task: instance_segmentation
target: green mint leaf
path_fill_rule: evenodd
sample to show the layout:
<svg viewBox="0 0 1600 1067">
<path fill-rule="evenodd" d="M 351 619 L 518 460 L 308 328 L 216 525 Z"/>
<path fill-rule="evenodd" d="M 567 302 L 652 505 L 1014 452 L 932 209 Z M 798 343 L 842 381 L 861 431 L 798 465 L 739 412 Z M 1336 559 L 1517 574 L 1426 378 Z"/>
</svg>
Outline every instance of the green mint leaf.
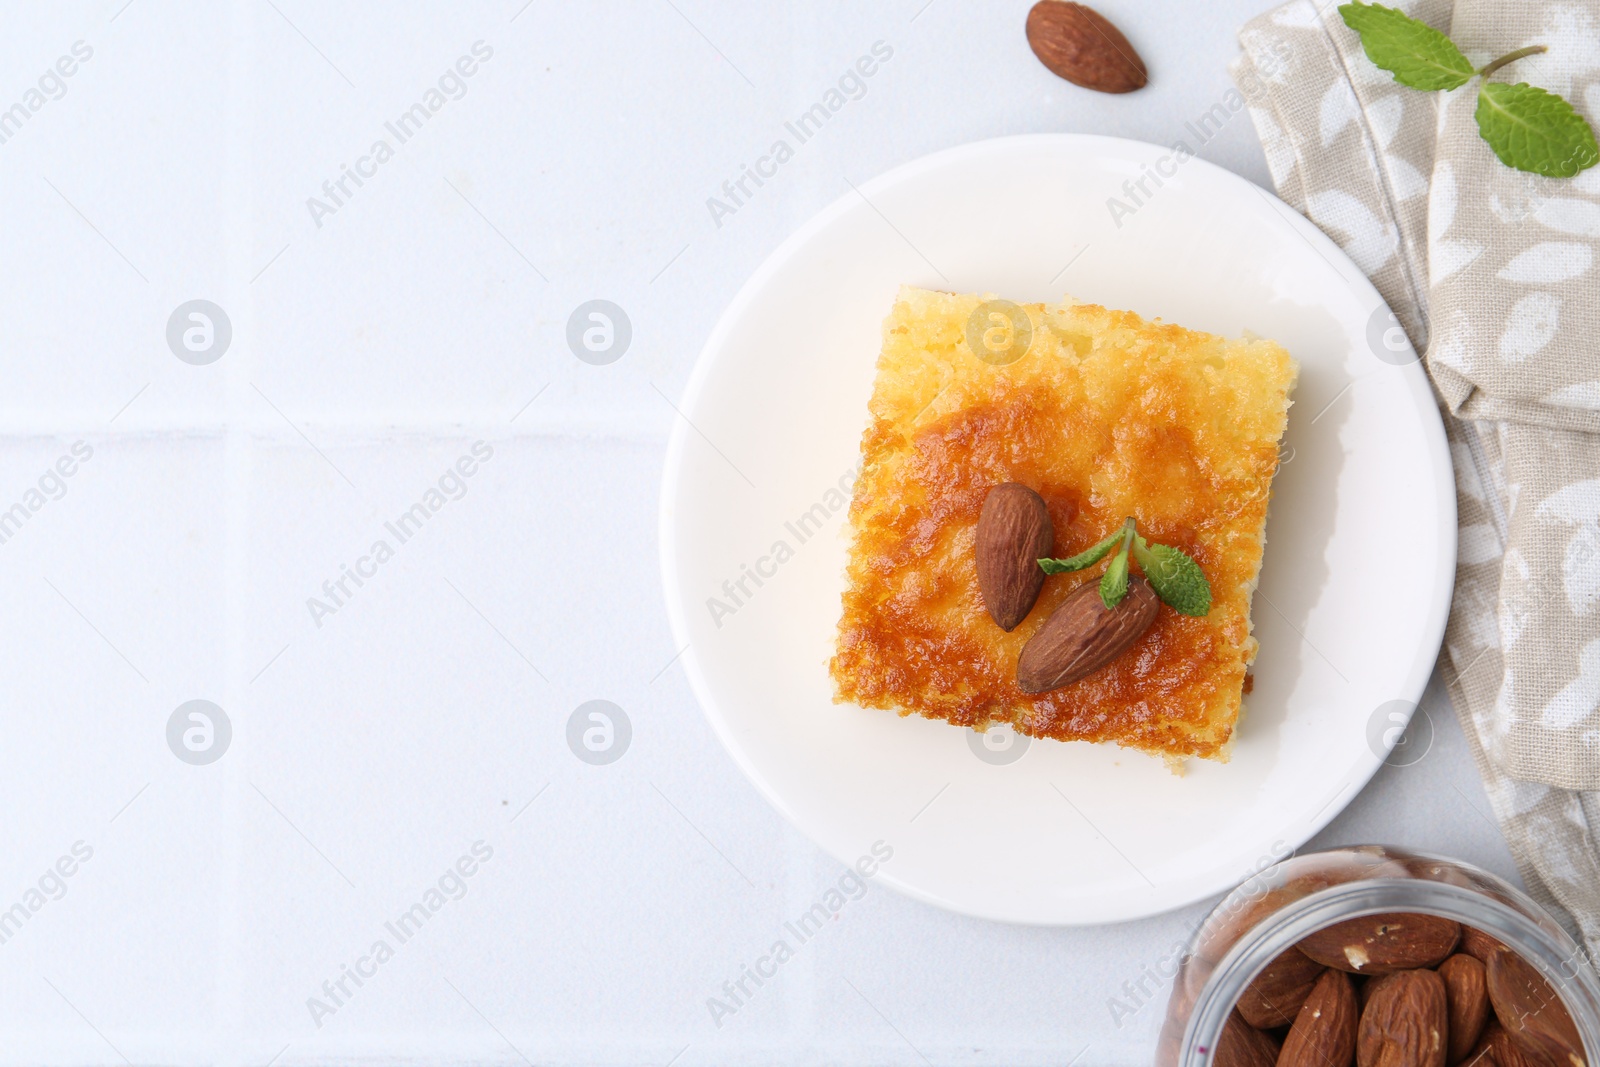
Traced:
<svg viewBox="0 0 1600 1067">
<path fill-rule="evenodd" d="M 1147 543 L 1143 537 L 1138 537 L 1134 543 L 1133 552 L 1146 578 L 1161 600 L 1181 614 L 1197 617 L 1207 616 L 1211 605 L 1211 591 L 1208 580 L 1196 561 L 1179 549 L 1164 545 Z"/>
<path fill-rule="evenodd" d="M 1099 591 L 1102 602 L 1108 610 L 1115 609 L 1127 593 L 1129 574 L 1129 552 L 1131 543 L 1134 537 L 1133 519 L 1129 518 L 1117 535 L 1122 541 L 1121 547 L 1108 566 L 1100 582 Z"/>
<path fill-rule="evenodd" d="M 1072 572 L 1083 569 L 1094 564 L 1106 556 L 1124 536 L 1124 530 L 1119 528 L 1107 538 L 1083 552 L 1069 558 L 1063 559 L 1042 558 L 1037 561 L 1040 567 L 1049 575 Z"/>
<path fill-rule="evenodd" d="M 1512 84 L 1487 82 L 1481 87 L 1475 116 L 1483 138 L 1503 163 L 1518 170 L 1559 178 L 1570 177 L 1600 161 L 1600 146 L 1589 123 L 1562 97 L 1525 83 Z"/>
<path fill-rule="evenodd" d="M 1376 4 L 1353 2 L 1337 8 L 1345 23 L 1360 36 L 1364 52 L 1375 65 L 1392 73 L 1396 81 L 1411 88 L 1426 90 L 1448 90 L 1464 85 L 1475 73 L 1473 66 L 1447 36 L 1430 26 L 1395 9 Z"/>
</svg>

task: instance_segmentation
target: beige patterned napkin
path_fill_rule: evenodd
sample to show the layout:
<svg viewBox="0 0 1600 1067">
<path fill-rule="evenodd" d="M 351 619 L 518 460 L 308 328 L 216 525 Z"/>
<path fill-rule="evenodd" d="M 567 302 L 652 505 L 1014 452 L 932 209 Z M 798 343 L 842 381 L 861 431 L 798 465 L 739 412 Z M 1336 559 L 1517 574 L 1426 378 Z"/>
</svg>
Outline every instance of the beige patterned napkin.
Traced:
<svg viewBox="0 0 1600 1067">
<path fill-rule="evenodd" d="M 1331 0 L 1294 0 L 1248 23 L 1239 34 L 1244 50 L 1232 73 L 1252 112 L 1278 193 L 1335 239 L 1378 287 L 1426 363 L 1440 400 L 1455 464 L 1460 522 L 1457 586 L 1441 666 L 1499 820 L 1530 891 L 1600 953 L 1600 265 L 1600 166 L 1567 180 L 1546 178 L 1505 168 L 1479 137 L 1474 118 L 1477 80 L 1449 93 L 1425 93 L 1400 86 L 1368 60 Z M 1529 44 L 1546 44 L 1549 53 L 1518 61 L 1495 80 L 1525 81 L 1563 95 L 1595 125 L 1600 117 L 1600 0 L 1388 0 L 1450 35 L 1475 66 Z"/>
</svg>

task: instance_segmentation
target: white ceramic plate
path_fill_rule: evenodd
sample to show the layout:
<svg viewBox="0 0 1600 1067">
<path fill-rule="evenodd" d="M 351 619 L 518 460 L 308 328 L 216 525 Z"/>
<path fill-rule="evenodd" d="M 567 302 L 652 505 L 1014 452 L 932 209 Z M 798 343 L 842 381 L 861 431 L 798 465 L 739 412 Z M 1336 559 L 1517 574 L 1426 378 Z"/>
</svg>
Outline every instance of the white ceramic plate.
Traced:
<svg viewBox="0 0 1600 1067">
<path fill-rule="evenodd" d="M 1455 506 L 1449 452 L 1425 376 L 1371 284 L 1334 243 L 1288 207 L 1232 173 L 1151 145 L 1102 137 L 1045 135 L 987 141 L 928 156 L 863 185 L 815 217 L 771 256 L 733 301 L 709 340 L 688 385 L 666 463 L 661 523 L 667 605 L 693 689 L 721 740 L 754 784 L 797 827 L 846 864 L 881 840 L 894 851 L 875 879 L 922 900 L 975 916 L 1038 924 L 1098 923 L 1155 914 L 1227 889 L 1304 841 L 1336 814 L 1375 772 L 1397 732 L 1390 714 L 1419 700 L 1440 645 L 1455 571 Z M 1074 297 L 1228 336 L 1250 331 L 1279 340 L 1301 363 L 1253 616 L 1261 647 L 1230 764 L 1192 760 L 1181 778 L 1155 759 L 1109 746 L 1034 740 L 995 750 L 983 736 L 938 722 L 833 704 L 828 674 L 846 558 L 844 494 L 866 420 L 882 321 L 900 284 L 996 294 L 1020 302 Z M 1136 210 L 1112 218 L 1111 197 Z"/>
</svg>

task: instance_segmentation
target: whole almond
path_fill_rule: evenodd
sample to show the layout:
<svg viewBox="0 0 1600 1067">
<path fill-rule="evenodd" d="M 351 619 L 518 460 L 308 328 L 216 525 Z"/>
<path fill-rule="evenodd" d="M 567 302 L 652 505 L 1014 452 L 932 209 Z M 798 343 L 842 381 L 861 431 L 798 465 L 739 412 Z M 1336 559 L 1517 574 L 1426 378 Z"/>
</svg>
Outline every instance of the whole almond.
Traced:
<svg viewBox="0 0 1600 1067">
<path fill-rule="evenodd" d="M 985 498 L 976 529 L 975 545 L 978 583 L 986 607 L 994 621 L 1008 633 L 1021 623 L 1034 606 L 1046 576 L 1036 561 L 1049 555 L 1054 541 L 1053 527 L 1046 504 L 1033 489 L 1011 481 L 992 488 Z"/>
<path fill-rule="evenodd" d="M 1082 87 L 1108 93 L 1126 93 L 1143 87 L 1148 81 L 1147 70 L 1142 60 L 1124 35 L 1110 22 L 1092 8 L 1065 0 L 1039 0 L 1029 12 L 1026 23 L 1026 35 L 1033 52 L 1047 68 L 1060 77 Z"/>
<path fill-rule="evenodd" d="M 1312 933 L 1296 946 L 1309 957 L 1328 966 L 1352 973 L 1377 974 L 1434 966 L 1451 954 L 1459 939 L 1460 926 L 1455 921 L 1417 913 L 1385 913 L 1340 922 Z"/>
<path fill-rule="evenodd" d="M 1279 1045 L 1271 1036 L 1250 1026 L 1236 1010 L 1229 1017 L 1217 1042 L 1214 1056 L 1212 1060 L 1213 1067 L 1274 1067 L 1279 1055 Z"/>
<path fill-rule="evenodd" d="M 1505 947 L 1498 940 L 1472 927 L 1463 927 L 1458 952 L 1466 954 L 1486 964 L 1490 955 L 1495 949 Z"/>
<path fill-rule="evenodd" d="M 1240 995 L 1236 1005 L 1239 1013 L 1250 1026 L 1263 1030 L 1291 1024 L 1325 967 L 1292 947 L 1272 961 L 1254 978 Z"/>
<path fill-rule="evenodd" d="M 1277 1063 L 1279 1067 L 1349 1067 L 1356 1047 L 1358 1022 L 1355 993 L 1349 975 L 1337 970 L 1327 970 L 1317 981 L 1286 1036 Z"/>
<path fill-rule="evenodd" d="M 1448 1042 L 1448 1010 L 1445 983 L 1437 973 L 1427 970 L 1410 970 L 1391 974 L 1374 990 L 1360 1018 L 1357 1043 L 1357 1067 L 1445 1067 Z"/>
<path fill-rule="evenodd" d="M 1585 1067 L 1583 1042 L 1568 1012 L 1548 982 L 1531 964 L 1502 945 L 1491 953 L 1485 967 L 1487 992 L 1497 1018 L 1508 1035 L 1529 1060 L 1547 1067 Z"/>
<path fill-rule="evenodd" d="M 1126 594 L 1114 609 L 1107 609 L 1100 597 L 1098 580 L 1087 580 L 1074 589 L 1027 643 L 1020 654 L 1017 669 L 1017 682 L 1024 693 L 1038 694 L 1059 688 L 1094 673 L 1128 649 L 1155 621 L 1160 601 L 1144 579 L 1130 576 Z"/>
<path fill-rule="evenodd" d="M 1457 953 L 1440 964 L 1437 971 L 1445 986 L 1448 1012 L 1448 1061 L 1454 1063 L 1466 1057 L 1477 1045 L 1489 1016 L 1490 1009 L 1484 964 L 1466 953 Z"/>
</svg>

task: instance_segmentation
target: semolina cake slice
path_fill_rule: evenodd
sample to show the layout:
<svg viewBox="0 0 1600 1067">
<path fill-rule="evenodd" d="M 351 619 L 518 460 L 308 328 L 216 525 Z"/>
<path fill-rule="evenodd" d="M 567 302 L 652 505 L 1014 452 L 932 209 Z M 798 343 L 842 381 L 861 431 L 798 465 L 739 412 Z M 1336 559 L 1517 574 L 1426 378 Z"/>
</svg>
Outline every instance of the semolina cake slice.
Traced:
<svg viewBox="0 0 1600 1067">
<path fill-rule="evenodd" d="M 887 319 L 850 515 L 851 543 L 835 654 L 829 665 L 838 701 L 979 728 L 1005 721 L 1031 736 L 1118 744 L 1175 760 L 1191 756 L 1225 760 L 1257 645 L 1251 631 L 1250 604 L 1260 569 L 1269 496 L 1297 369 L 1286 350 L 1268 339 L 1230 340 L 1090 304 L 1017 305 L 985 297 L 902 288 Z M 1030 697 L 1017 685 L 1018 654 L 1056 608 L 1081 582 L 1098 580 L 1100 568 L 1049 577 L 1030 613 L 1009 633 L 989 616 L 979 588 L 973 540 L 980 513 L 989 490 L 1010 481 L 1035 489 L 1048 508 L 1056 558 L 1084 552 L 1133 516 L 1141 535 L 1187 552 L 1204 571 L 1213 592 L 1209 613 L 1193 618 L 1163 605 L 1150 628 L 1110 664 L 1061 688 Z"/>
</svg>

